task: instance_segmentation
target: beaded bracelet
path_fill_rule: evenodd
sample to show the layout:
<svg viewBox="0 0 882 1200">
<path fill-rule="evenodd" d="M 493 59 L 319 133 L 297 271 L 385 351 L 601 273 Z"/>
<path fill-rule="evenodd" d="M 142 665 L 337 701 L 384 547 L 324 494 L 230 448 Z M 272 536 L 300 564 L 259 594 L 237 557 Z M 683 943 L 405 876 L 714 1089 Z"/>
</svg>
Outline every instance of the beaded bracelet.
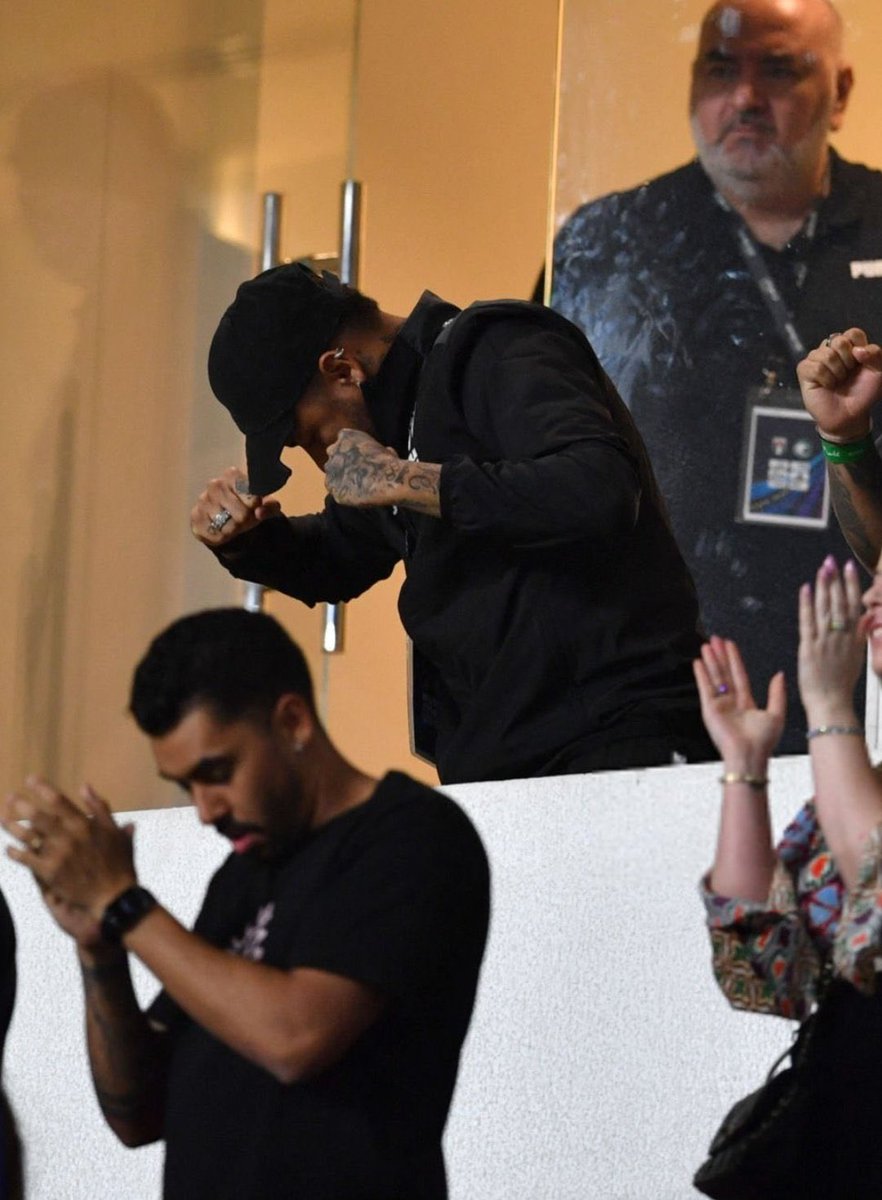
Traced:
<svg viewBox="0 0 882 1200">
<path fill-rule="evenodd" d="M 728 772 L 719 777 L 720 784 L 744 784 L 754 790 L 759 791 L 765 789 L 768 783 L 768 778 L 739 773 L 732 773 Z"/>
<path fill-rule="evenodd" d="M 864 736 L 864 731 L 862 727 L 858 725 L 823 725 L 807 730 L 806 736 L 807 742 L 820 736 L 829 735 L 847 735 Z"/>
<path fill-rule="evenodd" d="M 831 441 L 820 435 L 821 445 L 824 456 L 830 462 L 837 464 L 849 463 L 861 459 L 874 448 L 875 444 L 872 434 L 868 434 L 861 438 L 854 441 L 841 443 Z"/>
</svg>

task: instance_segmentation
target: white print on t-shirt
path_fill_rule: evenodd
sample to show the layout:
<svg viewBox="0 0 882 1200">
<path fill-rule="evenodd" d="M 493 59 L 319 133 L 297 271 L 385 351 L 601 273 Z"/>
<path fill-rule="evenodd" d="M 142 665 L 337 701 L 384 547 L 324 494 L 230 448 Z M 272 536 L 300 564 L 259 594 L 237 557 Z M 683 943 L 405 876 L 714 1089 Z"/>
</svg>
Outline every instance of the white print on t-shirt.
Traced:
<svg viewBox="0 0 882 1200">
<path fill-rule="evenodd" d="M 232 939 L 230 948 L 235 954 L 252 961 L 261 961 L 264 956 L 264 943 L 268 935 L 268 927 L 274 914 L 274 902 L 269 902 L 258 910 L 255 920 L 247 926 L 241 937 Z"/>
<path fill-rule="evenodd" d="M 853 261 L 850 263 L 851 279 L 868 278 L 872 279 L 882 277 L 882 260 L 867 260 L 865 261 Z"/>
</svg>

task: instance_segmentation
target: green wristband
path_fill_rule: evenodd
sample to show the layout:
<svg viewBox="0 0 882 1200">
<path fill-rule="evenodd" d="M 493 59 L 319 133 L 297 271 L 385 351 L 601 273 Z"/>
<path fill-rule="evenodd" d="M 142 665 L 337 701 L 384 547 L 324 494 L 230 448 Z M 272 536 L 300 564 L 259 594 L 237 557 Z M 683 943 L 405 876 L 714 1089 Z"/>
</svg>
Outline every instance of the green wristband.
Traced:
<svg viewBox="0 0 882 1200">
<path fill-rule="evenodd" d="M 867 435 L 853 442 L 841 443 L 830 442 L 821 435 L 821 443 L 823 454 L 828 461 L 835 464 L 840 464 L 853 462 L 862 458 L 874 448 L 875 444 L 872 434 Z"/>
</svg>

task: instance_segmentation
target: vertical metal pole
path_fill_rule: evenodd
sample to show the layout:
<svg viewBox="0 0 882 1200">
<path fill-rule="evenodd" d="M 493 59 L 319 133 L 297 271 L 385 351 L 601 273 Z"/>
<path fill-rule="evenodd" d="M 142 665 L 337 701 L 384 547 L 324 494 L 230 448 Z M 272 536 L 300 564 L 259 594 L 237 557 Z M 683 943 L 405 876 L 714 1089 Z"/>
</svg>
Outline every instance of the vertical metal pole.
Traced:
<svg viewBox="0 0 882 1200">
<path fill-rule="evenodd" d="M 341 190 L 340 273 L 341 282 L 356 287 L 359 273 L 362 184 L 354 179 L 348 179 L 343 182 Z M 343 652 L 344 647 L 344 607 L 340 604 L 325 604 L 322 637 L 322 648 L 328 654 Z"/>
<path fill-rule="evenodd" d="M 362 184 L 354 179 L 346 179 L 341 186 L 340 278 L 343 283 L 357 287 L 360 265 L 360 247 Z"/>
<path fill-rule="evenodd" d="M 261 252 L 260 256 L 261 272 L 279 264 L 280 260 L 281 217 L 282 211 L 282 194 L 270 192 L 263 194 L 262 217 Z"/>
<path fill-rule="evenodd" d="M 260 271 L 266 270 L 278 264 L 280 260 L 280 248 L 282 205 L 282 196 L 278 193 L 270 192 L 264 194 L 262 200 L 262 221 L 260 259 Z M 262 610 L 265 590 L 264 586 L 247 580 L 244 584 L 243 606 L 247 611 L 258 612 Z"/>
</svg>

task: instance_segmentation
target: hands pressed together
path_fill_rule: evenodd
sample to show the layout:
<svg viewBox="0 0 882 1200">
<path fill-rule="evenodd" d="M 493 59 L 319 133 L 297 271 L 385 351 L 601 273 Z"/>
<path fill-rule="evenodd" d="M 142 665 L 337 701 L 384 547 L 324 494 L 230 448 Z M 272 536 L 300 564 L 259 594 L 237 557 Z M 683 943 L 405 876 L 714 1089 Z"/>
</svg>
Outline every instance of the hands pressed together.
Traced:
<svg viewBox="0 0 882 1200">
<path fill-rule="evenodd" d="M 86 951 L 101 944 L 100 920 L 108 904 L 137 881 L 133 858 L 132 826 L 118 827 L 106 803 L 86 785 L 81 792 L 82 805 L 76 805 L 46 780 L 30 775 L 22 788 L 5 796 L 0 813 L 0 824 L 18 844 L 7 847 L 7 855 L 31 871 L 55 920 Z"/>
</svg>

